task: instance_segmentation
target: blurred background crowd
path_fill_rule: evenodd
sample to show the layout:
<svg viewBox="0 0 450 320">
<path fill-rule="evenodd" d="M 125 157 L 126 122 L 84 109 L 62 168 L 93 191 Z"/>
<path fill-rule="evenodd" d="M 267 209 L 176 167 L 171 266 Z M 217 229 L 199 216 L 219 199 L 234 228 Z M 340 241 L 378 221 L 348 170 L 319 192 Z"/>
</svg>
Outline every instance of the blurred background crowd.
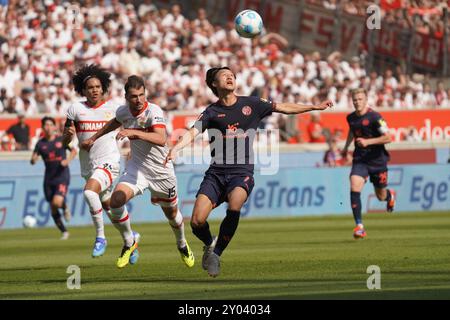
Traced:
<svg viewBox="0 0 450 320">
<path fill-rule="evenodd" d="M 71 75 L 81 64 L 98 63 L 114 75 L 109 98 L 123 102 L 123 82 L 131 73 L 145 77 L 149 101 L 160 105 L 169 115 L 172 110 L 201 110 L 216 99 L 204 82 L 206 70 L 212 66 L 230 65 L 236 73 L 238 86 L 237 93 L 243 95 L 256 95 L 276 101 L 286 101 L 311 104 L 327 98 L 334 101 L 336 110 L 352 110 L 349 92 L 352 88 L 363 87 L 368 90 L 370 106 L 396 109 L 450 108 L 450 89 L 443 80 L 431 85 L 426 74 L 407 74 L 400 68 L 388 68 L 380 72 L 366 72 L 364 55 L 345 60 L 339 51 L 323 56 L 318 52 L 306 53 L 298 50 L 279 34 L 268 33 L 253 40 L 239 38 L 232 22 L 224 26 L 211 24 L 205 10 L 200 7 L 195 18 L 190 20 L 183 16 L 180 5 L 164 8 L 156 6 L 151 0 L 144 0 L 138 5 L 125 1 L 81 1 L 77 8 L 67 2 L 56 0 L 32 1 L 16 0 L 0 7 L 0 114 L 19 114 L 26 117 L 42 113 L 63 116 L 68 107 L 77 97 L 71 83 Z M 443 8 L 448 6 L 446 1 L 394 0 L 382 1 L 383 19 L 410 25 L 411 12 L 420 12 L 420 32 L 443 37 Z M 306 0 L 332 10 L 341 4 L 345 12 L 363 15 L 370 1 Z M 267 120 L 267 126 L 276 128 L 286 124 L 282 116 L 273 116 Z"/>
</svg>

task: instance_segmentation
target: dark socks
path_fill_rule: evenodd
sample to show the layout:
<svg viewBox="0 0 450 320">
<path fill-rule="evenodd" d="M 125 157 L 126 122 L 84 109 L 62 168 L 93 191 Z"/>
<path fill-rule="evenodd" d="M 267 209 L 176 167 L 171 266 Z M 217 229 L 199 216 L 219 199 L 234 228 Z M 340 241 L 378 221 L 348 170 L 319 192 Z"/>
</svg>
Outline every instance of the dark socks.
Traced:
<svg viewBox="0 0 450 320">
<path fill-rule="evenodd" d="M 61 215 L 58 208 L 58 210 L 56 212 L 52 212 L 52 217 L 58 229 L 62 232 L 66 232 L 68 230 L 65 227 L 63 221 L 62 223 Z"/>
<path fill-rule="evenodd" d="M 216 254 L 220 256 L 231 240 L 238 226 L 239 221 L 240 217 L 240 211 L 227 210 L 226 216 L 222 222 L 220 226 L 220 230 L 217 242 L 214 251 Z"/>
<path fill-rule="evenodd" d="M 356 224 L 362 224 L 362 216 L 361 212 L 362 208 L 361 203 L 361 193 L 359 192 L 355 192 L 351 191 L 351 196 L 350 194 L 351 202 L 351 206 L 354 218 Z"/>
<path fill-rule="evenodd" d="M 202 226 L 198 227 L 195 228 L 195 227 L 191 225 L 193 234 L 199 239 L 207 246 L 211 245 L 212 241 L 212 236 L 210 231 L 208 222 L 205 222 Z"/>
</svg>

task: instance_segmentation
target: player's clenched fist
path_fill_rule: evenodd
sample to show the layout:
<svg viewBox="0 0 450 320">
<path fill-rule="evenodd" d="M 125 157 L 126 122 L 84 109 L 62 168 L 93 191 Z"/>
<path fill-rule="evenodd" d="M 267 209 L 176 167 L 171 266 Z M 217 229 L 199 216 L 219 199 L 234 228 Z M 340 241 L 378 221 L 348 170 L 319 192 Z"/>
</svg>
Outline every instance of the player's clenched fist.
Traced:
<svg viewBox="0 0 450 320">
<path fill-rule="evenodd" d="M 136 130 L 124 129 L 119 132 L 116 137 L 117 140 L 121 140 L 127 137 L 127 138 L 131 140 L 139 138 L 137 133 Z"/>
<path fill-rule="evenodd" d="M 76 129 L 73 121 L 71 121 L 70 124 L 70 126 L 65 127 L 64 130 L 64 134 L 65 134 L 71 137 L 72 138 L 76 133 Z"/>
<path fill-rule="evenodd" d="M 328 108 L 331 108 L 333 106 L 333 102 L 331 100 L 328 100 L 324 101 L 315 107 L 315 110 L 324 110 Z"/>
<path fill-rule="evenodd" d="M 366 148 L 369 144 L 367 140 L 368 139 L 365 139 L 360 137 L 356 139 L 356 144 L 361 147 L 364 148 Z"/>
</svg>

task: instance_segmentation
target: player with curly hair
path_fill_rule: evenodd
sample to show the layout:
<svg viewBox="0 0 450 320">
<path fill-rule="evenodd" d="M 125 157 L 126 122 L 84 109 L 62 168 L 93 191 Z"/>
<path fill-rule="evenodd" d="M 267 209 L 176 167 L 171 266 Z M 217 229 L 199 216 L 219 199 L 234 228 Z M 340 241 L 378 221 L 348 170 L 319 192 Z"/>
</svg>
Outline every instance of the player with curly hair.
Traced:
<svg viewBox="0 0 450 320">
<path fill-rule="evenodd" d="M 107 212 L 116 228 L 120 230 L 128 221 L 117 220 L 110 212 L 110 200 L 113 181 L 118 177 L 120 168 L 120 154 L 116 140 L 117 131 L 113 131 L 97 140 L 89 151 L 80 148 L 79 156 L 82 176 L 86 181 L 84 189 L 84 197 L 89 207 L 93 222 L 96 229 L 96 237 L 92 254 L 93 257 L 98 257 L 104 254 L 107 244 L 104 230 L 103 209 Z M 76 134 L 79 142 L 86 140 L 92 136 L 110 120 L 114 118 L 119 104 L 106 100 L 109 87 L 111 83 L 110 74 L 99 66 L 92 64 L 83 66 L 75 72 L 72 79 L 76 92 L 87 100 L 76 102 L 70 106 L 67 112 L 67 119 L 63 136 L 65 145 L 69 144 Z M 134 232 L 134 237 L 138 240 L 139 234 Z"/>
</svg>

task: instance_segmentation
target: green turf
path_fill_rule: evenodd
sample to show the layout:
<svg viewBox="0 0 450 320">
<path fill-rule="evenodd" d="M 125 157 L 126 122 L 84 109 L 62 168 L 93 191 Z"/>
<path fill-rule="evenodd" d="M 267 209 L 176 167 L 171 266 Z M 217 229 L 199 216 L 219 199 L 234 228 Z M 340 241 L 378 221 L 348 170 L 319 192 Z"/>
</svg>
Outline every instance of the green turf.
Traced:
<svg viewBox="0 0 450 320">
<path fill-rule="evenodd" d="M 187 229 L 188 239 L 196 256 L 196 264 L 191 270 L 183 265 L 176 249 L 172 232 L 167 223 L 149 224 L 136 224 L 134 229 L 140 232 L 142 236 L 140 247 L 141 256 L 138 264 L 120 270 L 115 267 L 116 258 L 120 251 L 121 241 L 116 230 L 108 225 L 106 229 L 110 244 L 104 257 L 94 259 L 90 257 L 93 241 L 93 227 L 70 228 L 71 238 L 67 241 L 58 241 L 59 233 L 53 228 L 23 230 L 1 230 L 0 235 L 0 299 L 450 299 L 450 212 L 441 213 L 379 214 L 365 215 L 365 223 L 368 234 L 368 239 L 356 241 L 352 239 L 353 222 L 351 216 L 339 217 L 290 218 L 280 219 L 242 219 L 237 234 L 222 257 L 222 273 L 217 279 L 210 278 L 201 267 L 202 245 Z M 81 290 L 69 290 L 66 286 L 68 265 L 78 265 L 81 269 Z M 366 285 L 369 275 L 366 271 L 369 265 L 378 265 L 381 269 L 381 290 L 368 290 Z M 218 222 L 210 222 L 212 232 L 218 231 Z"/>
</svg>

